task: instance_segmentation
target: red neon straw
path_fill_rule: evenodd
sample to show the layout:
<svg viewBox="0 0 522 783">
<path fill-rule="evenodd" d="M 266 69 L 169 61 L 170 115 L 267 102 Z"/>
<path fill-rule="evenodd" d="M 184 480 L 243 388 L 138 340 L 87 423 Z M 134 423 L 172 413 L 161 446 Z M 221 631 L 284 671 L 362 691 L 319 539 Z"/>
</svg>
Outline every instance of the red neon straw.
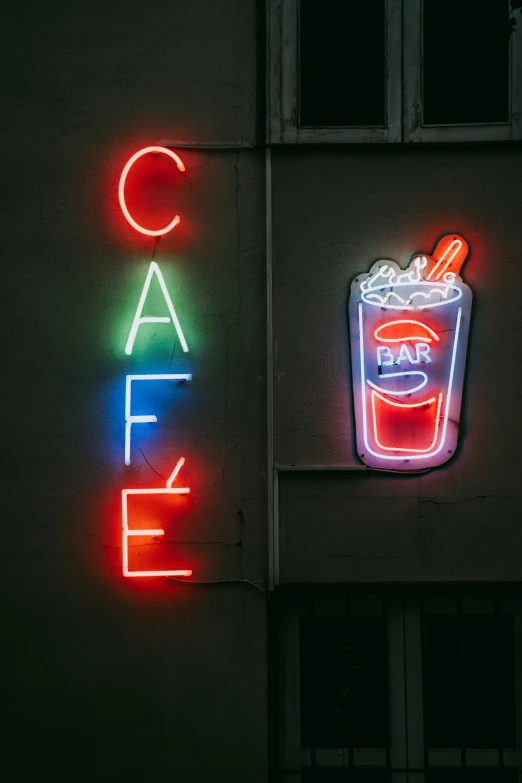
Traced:
<svg viewBox="0 0 522 783">
<path fill-rule="evenodd" d="M 467 257 L 469 247 L 467 242 L 462 236 L 454 234 L 447 234 L 440 239 L 432 255 L 437 262 L 430 271 L 426 279 L 435 282 L 440 280 L 446 271 L 450 271 L 458 274 L 462 265 Z"/>
</svg>

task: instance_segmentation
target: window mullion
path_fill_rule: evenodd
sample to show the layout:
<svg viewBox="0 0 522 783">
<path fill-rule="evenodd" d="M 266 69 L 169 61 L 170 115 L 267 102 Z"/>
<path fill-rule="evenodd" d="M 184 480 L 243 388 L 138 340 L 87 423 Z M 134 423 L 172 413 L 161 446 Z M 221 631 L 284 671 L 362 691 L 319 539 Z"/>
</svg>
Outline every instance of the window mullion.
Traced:
<svg viewBox="0 0 522 783">
<path fill-rule="evenodd" d="M 406 691 L 406 702 L 408 765 L 410 770 L 422 770 L 424 766 L 423 717 L 422 659 L 420 600 L 418 595 L 405 594 L 404 607 Z M 424 772 L 410 772 L 408 783 L 424 783 Z"/>
<path fill-rule="evenodd" d="M 267 49 L 268 71 L 269 76 L 267 93 L 269 110 L 269 139 L 271 143 L 281 143 L 281 118 L 282 110 L 281 99 L 283 74 L 282 73 L 282 40 L 283 36 L 281 8 L 283 0 L 273 0 L 270 6 Z"/>
<path fill-rule="evenodd" d="M 514 614 L 514 660 L 515 676 L 516 698 L 516 707 L 518 758 L 518 782 L 522 783 L 522 607 L 518 601 Z"/>
<path fill-rule="evenodd" d="M 393 594 L 388 597 L 388 623 L 390 710 L 390 765 L 392 770 L 396 769 L 405 770 L 407 766 L 407 737 L 406 714 L 405 639 L 403 597 L 399 594 Z M 407 774 L 403 772 L 392 772 L 391 779 L 392 783 L 407 783 Z"/>
<path fill-rule="evenodd" d="M 513 139 L 522 139 L 522 19 L 520 14 L 517 19 L 518 25 L 518 29 L 512 34 L 511 47 L 511 104 L 512 136 Z"/>
<path fill-rule="evenodd" d="M 403 11 L 402 42 L 403 48 L 402 71 L 403 129 L 403 142 L 416 142 L 421 141 L 421 110 L 422 106 L 421 85 L 422 51 L 421 41 L 422 37 L 422 25 L 421 0 L 403 0 Z"/>
<path fill-rule="evenodd" d="M 281 131 L 283 143 L 295 143 L 298 139 L 297 129 L 299 120 L 298 113 L 298 0 L 282 0 L 282 51 L 281 58 L 282 62 L 281 105 Z"/>
<path fill-rule="evenodd" d="M 387 26 L 386 90 L 387 142 L 400 142 L 402 137 L 402 23 L 402 6 L 403 0 L 387 0 L 386 12 L 387 16 Z"/>
</svg>

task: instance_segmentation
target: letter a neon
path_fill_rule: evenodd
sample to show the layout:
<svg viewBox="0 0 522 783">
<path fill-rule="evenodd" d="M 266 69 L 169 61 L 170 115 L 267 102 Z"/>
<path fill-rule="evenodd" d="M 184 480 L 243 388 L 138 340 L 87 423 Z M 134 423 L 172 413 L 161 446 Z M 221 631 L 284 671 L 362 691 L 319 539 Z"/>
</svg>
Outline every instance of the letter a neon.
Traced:
<svg viewBox="0 0 522 783">
<path fill-rule="evenodd" d="M 188 352 L 188 347 L 161 272 L 156 262 L 152 261 L 150 265 L 131 328 L 125 349 L 127 355 L 131 354 L 136 336 L 140 325 L 144 323 L 168 323 L 172 320 L 182 347 L 184 352 Z M 166 316 L 162 317 L 153 316 L 143 317 L 142 315 L 143 309 L 154 273 L 156 275 L 169 311 L 170 317 Z"/>
</svg>

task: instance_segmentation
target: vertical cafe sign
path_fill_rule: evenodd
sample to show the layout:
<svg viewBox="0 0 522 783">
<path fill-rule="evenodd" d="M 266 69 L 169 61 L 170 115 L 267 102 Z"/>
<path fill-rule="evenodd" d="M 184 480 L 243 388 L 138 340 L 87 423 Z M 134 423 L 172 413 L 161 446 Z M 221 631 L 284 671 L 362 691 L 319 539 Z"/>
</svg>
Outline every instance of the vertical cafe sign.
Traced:
<svg viewBox="0 0 522 783">
<path fill-rule="evenodd" d="M 184 457 L 179 457 L 165 485 L 161 487 L 133 488 L 122 489 L 121 497 L 122 547 L 122 569 L 125 577 L 171 576 L 186 577 L 192 574 L 191 569 L 177 568 L 169 562 L 162 562 L 155 568 L 139 569 L 131 562 L 130 539 L 140 542 L 150 542 L 151 538 L 164 535 L 164 529 L 160 524 L 162 517 L 166 521 L 172 519 L 176 499 L 191 492 L 189 487 L 173 486 L 185 461 Z M 125 354 L 131 356 L 138 330 L 146 324 L 171 324 L 184 352 L 189 349 L 159 265 L 151 260 L 125 346 Z M 124 455 L 125 465 L 131 465 L 132 428 L 137 425 L 157 422 L 157 416 L 151 412 L 139 415 L 133 414 L 132 399 L 133 389 L 139 384 L 165 382 L 186 382 L 192 380 L 192 374 L 174 373 L 152 374 L 126 374 L 124 413 L 125 422 Z M 179 171 L 186 171 L 180 157 L 168 148 L 156 146 L 149 146 L 138 151 L 127 161 L 120 178 L 118 192 L 120 206 L 126 219 L 135 230 L 147 236 L 159 238 L 174 229 L 180 222 L 180 216 L 176 214 L 167 225 L 159 229 L 150 229 L 139 224 L 132 216 L 127 205 L 125 190 L 128 174 L 137 160 L 150 153 L 163 154 L 171 159 Z M 160 316 L 143 316 L 152 281 L 159 283 L 166 311 Z"/>
<path fill-rule="evenodd" d="M 448 234 L 440 239 L 432 255 L 416 254 L 405 271 L 392 260 L 376 261 L 368 273 L 359 274 L 352 283 L 349 302 L 352 373 L 358 457 L 369 467 L 406 472 L 435 467 L 447 461 L 453 454 L 457 445 L 472 297 L 471 291 L 458 274 L 468 254 L 468 243 L 460 235 Z"/>
</svg>

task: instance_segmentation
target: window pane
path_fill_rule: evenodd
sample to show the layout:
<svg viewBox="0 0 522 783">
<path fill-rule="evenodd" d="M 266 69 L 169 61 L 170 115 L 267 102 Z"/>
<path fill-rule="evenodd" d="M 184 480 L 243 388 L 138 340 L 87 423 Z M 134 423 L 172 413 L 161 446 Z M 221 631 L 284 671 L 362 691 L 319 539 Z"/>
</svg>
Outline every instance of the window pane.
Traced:
<svg viewBox="0 0 522 783">
<path fill-rule="evenodd" d="M 424 651 L 426 738 L 428 748 L 508 748 L 516 746 L 516 718 L 513 643 L 513 617 L 505 614 L 448 615 L 429 615 L 425 615 L 425 646 Z"/>
<path fill-rule="evenodd" d="M 300 638 L 301 652 L 301 720 L 302 742 L 303 747 L 365 748 L 386 747 L 388 743 L 388 690 L 386 621 L 384 615 L 368 616 L 313 616 L 301 618 Z"/>
<path fill-rule="evenodd" d="M 390 773 L 385 770 L 361 770 L 355 769 L 353 770 L 313 769 L 302 770 L 301 777 L 301 783 L 389 783 L 390 779 Z"/>
<path fill-rule="evenodd" d="M 463 615 L 463 655 L 464 669 L 463 673 L 464 703 L 465 746 L 469 748 L 504 747 L 516 747 L 515 686 L 514 678 L 512 617 L 508 615 Z"/>
<path fill-rule="evenodd" d="M 492 123 L 509 121 L 509 0 L 423 0 L 423 121 L 424 125 L 441 124 Z"/>
<path fill-rule="evenodd" d="M 385 126 L 385 0 L 352 3 L 335 0 L 300 0 L 299 35 L 300 88 L 299 93 L 300 115 L 300 126 Z"/>
<path fill-rule="evenodd" d="M 460 747 L 459 670 L 459 620 L 457 615 L 427 615 L 425 617 L 425 638 L 424 661 L 425 683 L 424 703 L 425 709 L 425 735 L 428 748 Z"/>
<path fill-rule="evenodd" d="M 495 768 L 489 769 L 475 768 L 477 769 L 469 768 L 465 769 L 450 769 L 430 770 L 426 776 L 426 783 L 517 783 L 517 773 L 516 769 L 512 770 Z"/>
</svg>

